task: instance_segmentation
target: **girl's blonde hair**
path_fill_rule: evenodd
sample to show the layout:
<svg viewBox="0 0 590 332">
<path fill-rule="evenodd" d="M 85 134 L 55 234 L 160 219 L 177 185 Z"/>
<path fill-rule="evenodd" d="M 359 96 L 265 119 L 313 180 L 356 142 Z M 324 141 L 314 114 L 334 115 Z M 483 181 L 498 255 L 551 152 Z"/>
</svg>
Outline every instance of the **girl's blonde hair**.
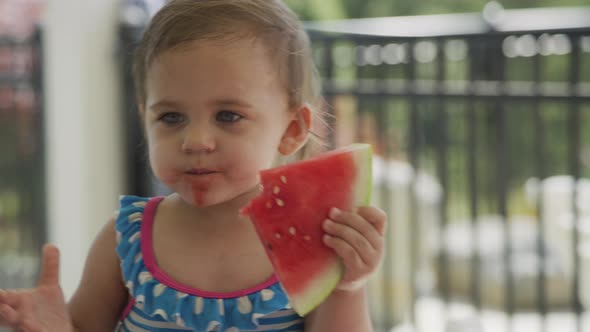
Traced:
<svg viewBox="0 0 590 332">
<path fill-rule="evenodd" d="M 144 106 L 146 101 L 146 80 L 148 69 L 157 56 L 167 51 L 182 48 L 194 41 L 203 40 L 215 40 L 231 42 L 245 37 L 262 38 L 270 54 L 277 64 L 278 73 L 287 91 L 289 108 L 294 110 L 306 104 L 314 115 L 314 124 L 325 124 L 322 115 L 318 113 L 321 109 L 321 103 L 319 78 L 312 59 L 309 38 L 297 16 L 281 0 L 171 0 L 152 18 L 135 52 L 133 72 L 137 102 Z M 296 158 L 304 158 L 322 149 L 322 139 L 312 130 L 312 137 Z"/>
</svg>

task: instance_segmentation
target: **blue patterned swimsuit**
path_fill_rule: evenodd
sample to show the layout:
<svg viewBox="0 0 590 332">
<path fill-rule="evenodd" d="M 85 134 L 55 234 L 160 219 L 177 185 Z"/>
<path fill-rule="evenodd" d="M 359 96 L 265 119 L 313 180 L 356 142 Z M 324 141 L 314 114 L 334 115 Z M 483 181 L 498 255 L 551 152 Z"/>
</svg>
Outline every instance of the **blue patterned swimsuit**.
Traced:
<svg viewBox="0 0 590 332">
<path fill-rule="evenodd" d="M 146 198 L 131 196 L 122 196 L 120 202 L 121 207 L 116 220 L 117 242 L 117 253 L 121 260 L 121 267 L 125 283 L 130 295 L 130 300 L 115 331 L 146 331 L 169 332 L 173 331 L 224 332 L 249 331 L 303 331 L 303 319 L 290 308 L 287 297 L 275 276 L 255 287 L 231 293 L 216 293 L 195 289 L 174 280 L 158 267 L 154 257 L 152 242 L 152 226 L 156 208 L 164 197 Z"/>
</svg>

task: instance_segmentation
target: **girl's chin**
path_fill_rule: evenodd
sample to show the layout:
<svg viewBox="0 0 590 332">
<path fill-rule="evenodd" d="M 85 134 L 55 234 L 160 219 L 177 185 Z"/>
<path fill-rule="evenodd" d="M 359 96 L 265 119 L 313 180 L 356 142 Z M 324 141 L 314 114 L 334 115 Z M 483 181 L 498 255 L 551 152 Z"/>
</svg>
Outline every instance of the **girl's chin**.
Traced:
<svg viewBox="0 0 590 332">
<path fill-rule="evenodd" d="M 215 198 L 203 193 L 195 194 L 190 193 L 186 195 L 181 195 L 186 203 L 192 206 L 203 208 L 214 206 L 222 203 L 226 200 L 220 198 L 215 200 Z"/>
<path fill-rule="evenodd" d="M 244 205 L 260 191 L 260 187 L 257 181 L 248 181 L 248 183 L 243 183 L 229 187 L 225 187 L 221 185 L 216 185 L 199 183 L 199 185 L 192 184 L 177 187 L 175 191 L 181 196 L 184 202 L 190 205 L 201 208 L 211 207 L 216 205 L 229 204 L 239 206 Z"/>
<path fill-rule="evenodd" d="M 200 208 L 204 208 L 216 206 L 218 205 L 236 202 L 241 199 L 248 200 L 249 195 L 246 193 L 220 193 L 206 192 L 197 191 L 193 192 L 187 193 L 181 195 L 184 201 L 190 205 Z"/>
</svg>

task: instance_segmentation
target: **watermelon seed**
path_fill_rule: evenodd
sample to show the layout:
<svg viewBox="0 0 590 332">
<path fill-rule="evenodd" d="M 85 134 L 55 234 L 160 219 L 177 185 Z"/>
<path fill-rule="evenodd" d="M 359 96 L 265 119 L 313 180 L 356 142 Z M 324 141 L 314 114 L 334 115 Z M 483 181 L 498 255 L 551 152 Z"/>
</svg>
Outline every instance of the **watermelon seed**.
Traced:
<svg viewBox="0 0 590 332">
<path fill-rule="evenodd" d="M 287 178 L 284 176 L 280 176 L 281 183 L 282 181 L 285 185 L 287 182 Z"/>
<path fill-rule="evenodd" d="M 311 240 L 311 237 L 309 235 L 305 235 L 304 238 L 304 240 L 309 241 Z"/>
<path fill-rule="evenodd" d="M 276 201 L 277 205 L 282 207 L 283 206 L 285 205 L 283 201 L 280 199 L 276 199 Z"/>
<path fill-rule="evenodd" d="M 268 208 L 272 208 L 272 204 L 270 201 L 266 203 L 266 207 Z"/>
<path fill-rule="evenodd" d="M 294 227 L 290 227 L 289 229 L 289 233 L 292 235 L 295 235 L 296 233 L 296 229 Z"/>
<path fill-rule="evenodd" d="M 277 186 L 275 186 L 273 190 L 274 195 L 275 194 L 279 194 L 280 190 L 281 189 Z"/>
<path fill-rule="evenodd" d="M 272 245 L 270 243 L 266 243 L 266 246 L 269 251 L 272 251 Z"/>
<path fill-rule="evenodd" d="M 278 239 L 280 239 L 281 238 L 281 234 L 279 233 L 275 233 L 275 237 Z"/>
</svg>

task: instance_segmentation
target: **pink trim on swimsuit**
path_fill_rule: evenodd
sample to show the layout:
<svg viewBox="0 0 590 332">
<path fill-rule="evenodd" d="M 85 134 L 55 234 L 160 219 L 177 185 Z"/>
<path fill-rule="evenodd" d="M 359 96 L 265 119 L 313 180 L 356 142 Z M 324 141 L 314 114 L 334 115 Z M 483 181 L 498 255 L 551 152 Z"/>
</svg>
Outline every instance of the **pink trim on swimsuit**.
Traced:
<svg viewBox="0 0 590 332">
<path fill-rule="evenodd" d="M 129 301 L 122 314 L 120 320 L 123 321 L 125 320 L 133 308 L 133 307 L 135 304 L 135 300 L 132 296 L 131 298 L 130 296 Z"/>
<path fill-rule="evenodd" d="M 158 204 L 165 198 L 160 196 L 151 198 L 148 202 L 145 208 L 141 225 L 141 247 L 144 263 L 151 274 L 158 280 L 167 286 L 182 292 L 193 295 L 208 298 L 213 298 L 226 299 L 244 296 L 264 289 L 278 282 L 278 279 L 274 273 L 269 279 L 258 285 L 250 288 L 232 292 L 213 292 L 197 289 L 176 281 L 164 271 L 160 269 L 156 261 L 153 249 L 153 222 Z"/>
</svg>

